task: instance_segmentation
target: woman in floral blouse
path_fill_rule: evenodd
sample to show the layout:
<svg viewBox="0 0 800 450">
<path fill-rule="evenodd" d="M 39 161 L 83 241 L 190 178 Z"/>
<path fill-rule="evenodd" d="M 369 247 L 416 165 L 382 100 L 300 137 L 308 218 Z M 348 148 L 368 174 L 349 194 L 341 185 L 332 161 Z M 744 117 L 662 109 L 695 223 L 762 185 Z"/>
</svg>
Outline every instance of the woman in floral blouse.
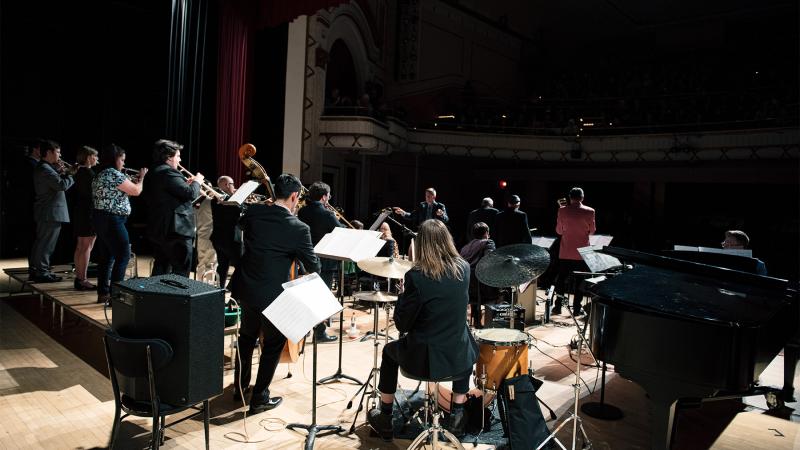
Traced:
<svg viewBox="0 0 800 450">
<path fill-rule="evenodd" d="M 140 169 L 137 182 L 132 182 L 122 171 L 126 157 L 125 150 L 114 144 L 110 144 L 101 152 L 101 162 L 102 168 L 92 182 L 94 207 L 93 224 L 97 235 L 98 265 L 98 303 L 106 303 L 110 298 L 110 283 L 123 280 L 130 257 L 130 242 L 125 224 L 131 211 L 129 196 L 137 196 L 141 194 L 143 180 L 147 172 L 146 168 Z"/>
</svg>

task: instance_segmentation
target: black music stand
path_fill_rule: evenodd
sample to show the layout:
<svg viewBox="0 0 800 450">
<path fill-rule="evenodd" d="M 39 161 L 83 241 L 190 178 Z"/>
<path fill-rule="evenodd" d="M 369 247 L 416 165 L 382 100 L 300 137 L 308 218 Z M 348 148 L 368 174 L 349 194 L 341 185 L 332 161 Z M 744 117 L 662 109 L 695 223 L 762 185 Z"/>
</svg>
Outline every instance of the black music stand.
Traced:
<svg viewBox="0 0 800 450">
<path fill-rule="evenodd" d="M 340 261 L 338 296 L 342 309 L 339 315 L 338 363 L 337 371 L 333 374 L 323 378 L 314 384 L 323 384 L 331 382 L 336 382 L 342 379 L 346 379 L 360 385 L 362 382 L 356 378 L 342 372 L 343 342 L 344 305 L 344 261 L 353 261 L 348 258 L 325 256 L 331 259 L 339 259 Z M 313 343 L 316 345 L 316 338 Z"/>
<path fill-rule="evenodd" d="M 321 432 L 330 431 L 334 433 L 338 433 L 344 431 L 342 427 L 338 425 L 318 425 L 316 419 L 317 368 L 317 344 L 316 333 L 313 333 L 312 343 L 313 341 L 312 362 L 313 369 L 312 372 L 312 416 L 311 423 L 307 425 L 303 424 L 295 423 L 288 424 L 285 428 L 293 430 L 300 428 L 307 430 L 308 433 L 305 442 L 304 450 L 313 450 L 315 437 Z"/>
</svg>

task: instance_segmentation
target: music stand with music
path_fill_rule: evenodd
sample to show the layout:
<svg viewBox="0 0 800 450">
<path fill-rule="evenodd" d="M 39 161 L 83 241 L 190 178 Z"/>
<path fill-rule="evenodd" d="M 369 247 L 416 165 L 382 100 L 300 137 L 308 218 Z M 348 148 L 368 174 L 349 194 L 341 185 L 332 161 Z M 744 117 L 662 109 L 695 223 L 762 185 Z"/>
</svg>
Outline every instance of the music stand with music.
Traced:
<svg viewBox="0 0 800 450">
<path fill-rule="evenodd" d="M 287 339 L 298 342 L 316 325 L 343 308 L 336 300 L 328 287 L 316 273 L 283 284 L 284 291 L 265 309 L 263 313 Z M 290 423 L 285 427 L 292 430 L 299 428 L 307 430 L 307 434 L 304 449 L 309 450 L 313 449 L 316 436 L 323 432 L 331 432 L 336 433 L 344 431 L 339 425 L 318 425 L 316 415 L 317 359 L 317 341 L 315 333 L 313 338 L 312 367 L 312 416 L 310 424 Z"/>
<path fill-rule="evenodd" d="M 332 232 L 325 235 L 316 245 L 314 251 L 318 256 L 340 261 L 338 298 L 342 308 L 339 315 L 338 368 L 334 374 L 320 379 L 318 383 L 323 384 L 346 379 L 360 385 L 362 382 L 354 377 L 344 374 L 342 370 L 343 349 L 344 297 L 344 265 L 346 261 L 356 262 L 369 257 L 374 257 L 386 242 L 379 238 L 380 232 L 368 230 L 359 230 L 343 228 L 335 228 Z"/>
</svg>

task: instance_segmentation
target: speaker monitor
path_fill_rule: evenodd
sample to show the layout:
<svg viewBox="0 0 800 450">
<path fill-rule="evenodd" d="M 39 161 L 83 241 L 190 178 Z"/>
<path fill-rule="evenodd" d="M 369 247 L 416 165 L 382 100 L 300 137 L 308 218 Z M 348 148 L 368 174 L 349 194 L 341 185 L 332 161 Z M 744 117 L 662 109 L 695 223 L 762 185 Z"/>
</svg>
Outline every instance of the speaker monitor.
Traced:
<svg viewBox="0 0 800 450">
<path fill-rule="evenodd" d="M 165 340 L 172 346 L 174 354 L 172 362 L 156 373 L 157 390 L 162 402 L 177 405 L 191 405 L 222 393 L 224 338 L 224 291 L 216 287 L 177 275 L 163 275 L 154 277 L 130 279 L 112 285 L 112 328 L 122 336 L 132 338 L 157 338 Z M 120 381 L 121 390 L 136 398 L 148 398 L 146 379 L 129 379 L 122 377 Z"/>
<path fill-rule="evenodd" d="M 510 304 L 489 304 L 486 309 L 486 322 L 491 324 L 490 326 L 494 328 L 510 328 L 510 319 L 511 315 L 510 310 Z M 514 328 L 524 332 L 525 322 L 524 324 L 525 314 L 525 309 L 518 305 L 514 305 Z"/>
</svg>

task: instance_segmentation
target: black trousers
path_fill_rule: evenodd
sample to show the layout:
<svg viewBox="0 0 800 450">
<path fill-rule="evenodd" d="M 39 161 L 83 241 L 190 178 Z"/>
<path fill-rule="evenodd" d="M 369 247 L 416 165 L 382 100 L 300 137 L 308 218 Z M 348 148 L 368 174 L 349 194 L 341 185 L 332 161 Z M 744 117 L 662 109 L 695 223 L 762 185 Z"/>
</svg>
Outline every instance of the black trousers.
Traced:
<svg viewBox="0 0 800 450">
<path fill-rule="evenodd" d="M 216 253 L 218 262 L 217 271 L 219 281 L 219 285 L 222 289 L 226 287 L 228 272 L 230 266 L 238 267 L 243 251 L 243 247 L 241 242 L 236 242 L 232 241 L 228 242 L 224 242 L 212 241 L 213 247 Z"/>
<path fill-rule="evenodd" d="M 171 273 L 188 277 L 191 268 L 193 249 L 192 238 L 181 236 L 169 236 L 161 240 L 152 240 L 154 261 L 151 276 L 167 274 Z"/>
<path fill-rule="evenodd" d="M 380 377 L 378 385 L 378 390 L 384 394 L 395 394 L 398 381 L 400 342 L 399 340 L 390 342 L 384 346 L 380 370 Z M 462 379 L 452 381 L 452 393 L 465 394 L 469 391 L 469 376 Z"/>
<path fill-rule="evenodd" d="M 580 278 L 573 275 L 573 271 L 588 271 L 588 267 L 583 260 L 577 260 L 559 259 L 559 268 L 556 283 L 556 293 L 560 295 L 566 295 L 570 293 L 574 293 L 573 302 L 573 313 L 579 312 L 581 308 L 582 294 L 577 287 L 577 282 Z"/>
<path fill-rule="evenodd" d="M 253 352 L 259 335 L 259 331 L 263 331 L 263 348 L 260 355 L 259 364 L 255 383 L 249 404 L 257 404 L 266 403 L 270 397 L 269 387 L 279 362 L 280 356 L 287 339 L 260 311 L 243 302 L 239 339 L 239 352 L 235 367 L 234 384 L 236 391 L 240 386 L 244 389 L 249 386 L 251 378 L 252 360 Z"/>
</svg>

